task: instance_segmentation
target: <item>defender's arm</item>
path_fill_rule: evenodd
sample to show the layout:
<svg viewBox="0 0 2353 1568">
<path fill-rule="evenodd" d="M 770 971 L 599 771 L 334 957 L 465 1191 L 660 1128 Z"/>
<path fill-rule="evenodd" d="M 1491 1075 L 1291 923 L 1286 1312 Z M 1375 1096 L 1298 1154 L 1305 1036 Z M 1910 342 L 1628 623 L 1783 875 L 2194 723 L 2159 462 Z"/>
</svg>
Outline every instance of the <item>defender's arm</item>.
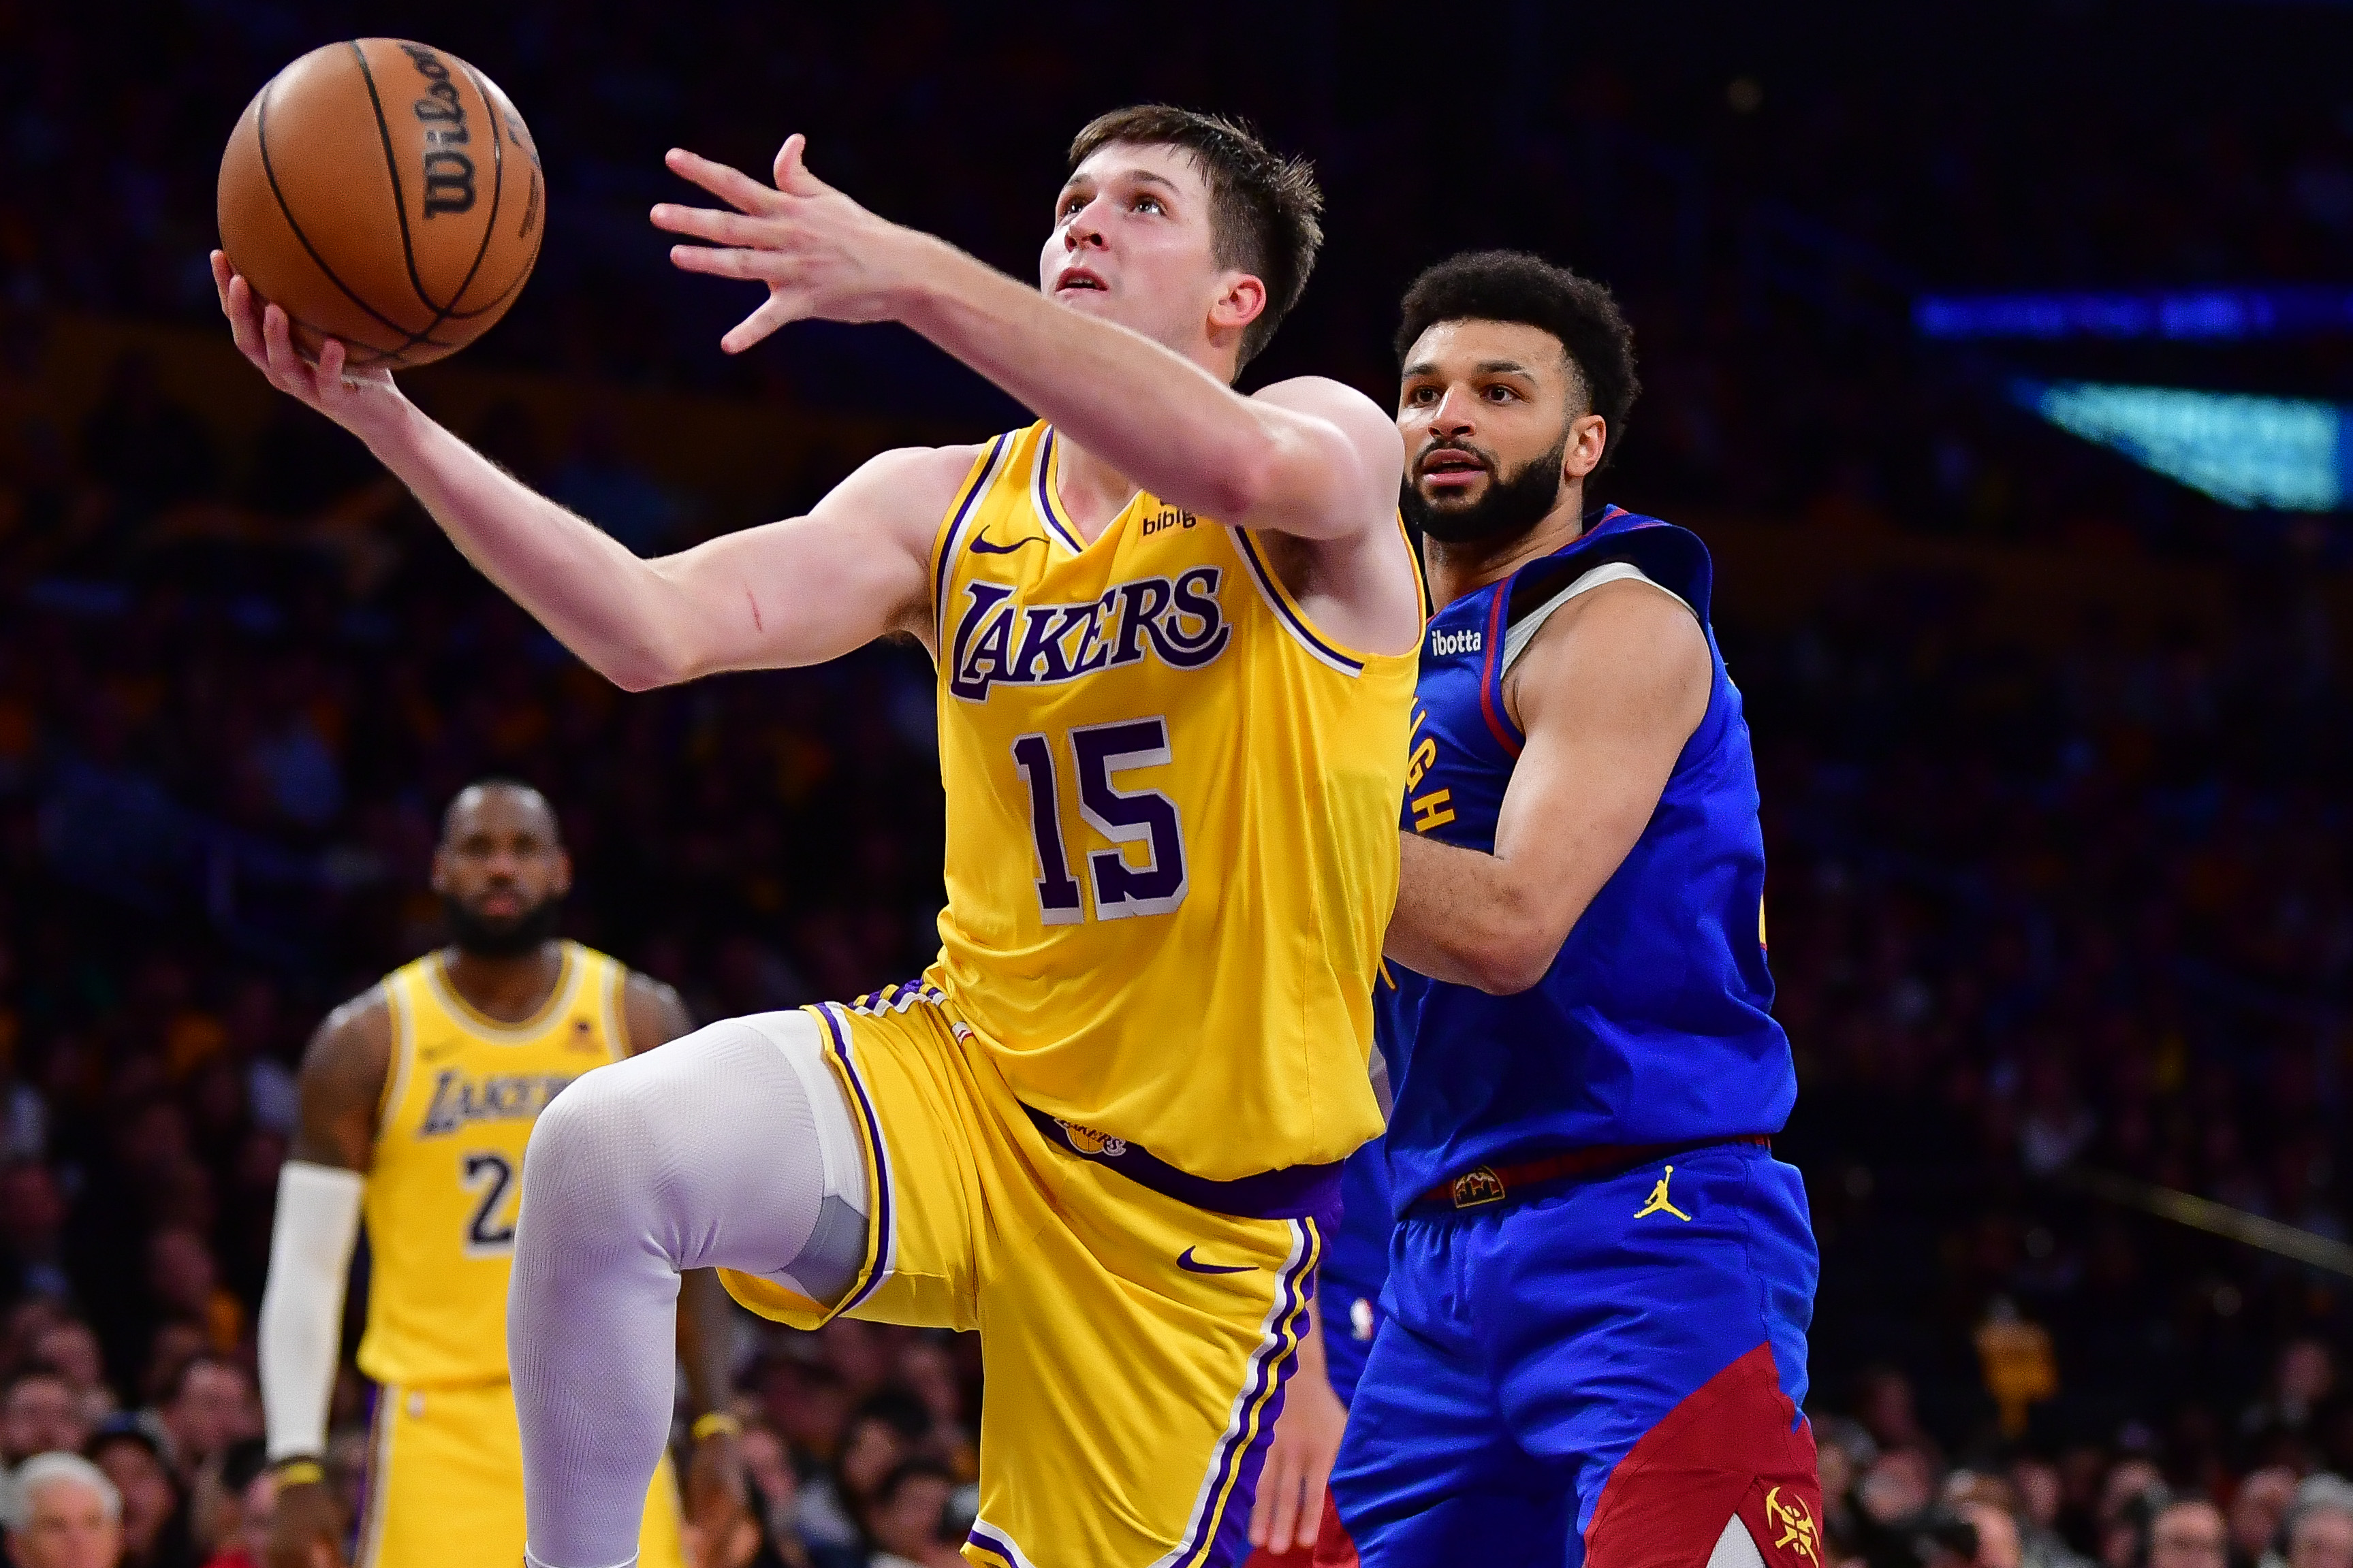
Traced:
<svg viewBox="0 0 2353 1568">
<path fill-rule="evenodd" d="M 742 352 L 789 321 L 816 316 L 845 321 L 898 320 L 930 339 L 1161 499 L 1230 523 L 1314 540 L 1351 539 L 1390 528 L 1403 460 L 1392 417 L 1357 392 L 1323 378 L 1300 378 L 1244 397 L 1186 358 L 1124 327 L 1066 309 L 934 237 L 883 220 L 810 174 L 803 160 L 804 137 L 788 138 L 775 164 L 776 187 L 691 153 L 672 152 L 669 166 L 735 208 L 733 214 L 663 203 L 652 212 L 657 226 L 712 242 L 712 247 L 673 247 L 673 261 L 690 270 L 767 283 L 771 299 L 722 341 L 729 353 Z"/>
<path fill-rule="evenodd" d="M 307 1050 L 300 1074 L 301 1120 L 289 1160 L 280 1172 L 269 1272 L 256 1331 L 269 1458 L 274 1462 L 315 1460 L 322 1454 L 340 1348 L 343 1297 L 358 1226 L 365 1172 L 371 1163 L 377 1110 L 389 1069 L 393 1032 L 388 1003 L 379 988 L 343 1005 L 320 1025 Z M 290 1468 L 283 1473 L 269 1551 L 271 1568 L 310 1568 L 332 1560 L 343 1525 L 332 1493 L 316 1471 Z"/>
<path fill-rule="evenodd" d="M 1385 939 L 1388 955 L 1427 975 L 1502 995 L 1525 990 L 1541 980 L 1575 923 L 1634 846 L 1655 810 L 1680 752 L 1705 714 L 1713 670 L 1705 639 L 1690 612 L 1672 597 L 1642 583 L 1605 584 L 1554 614 L 1514 669 L 1513 705 L 1526 739 L 1501 807 L 1493 855 L 1404 834 L 1399 898 Z"/>
<path fill-rule="evenodd" d="M 589 522 L 529 489 L 409 403 L 385 372 L 345 373 L 343 346 L 331 340 L 313 366 L 295 353 L 284 311 L 261 303 L 220 252 L 213 253 L 216 286 L 238 347 L 273 384 L 350 430 L 408 488 L 467 558 L 585 661 L 627 689 L 644 689 L 717 671 L 807 665 L 838 657 L 892 630 L 922 631 L 928 624 L 928 554 L 938 522 L 977 453 L 974 448 L 910 448 L 880 455 L 836 488 L 807 516 L 727 535 L 676 555 L 644 561 Z"/>
</svg>

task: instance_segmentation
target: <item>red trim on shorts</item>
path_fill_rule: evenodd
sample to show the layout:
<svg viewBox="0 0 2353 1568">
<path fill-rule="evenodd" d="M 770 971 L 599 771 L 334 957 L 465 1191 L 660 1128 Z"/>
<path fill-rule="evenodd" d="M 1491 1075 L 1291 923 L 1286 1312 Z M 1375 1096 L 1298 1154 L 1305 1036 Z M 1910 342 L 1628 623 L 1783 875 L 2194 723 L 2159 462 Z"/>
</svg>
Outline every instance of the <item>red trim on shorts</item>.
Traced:
<svg viewBox="0 0 2353 1568">
<path fill-rule="evenodd" d="M 1359 1560 L 1355 1545 L 1338 1514 L 1335 1497 L 1327 1487 L 1324 1494 L 1324 1510 L 1318 1536 L 1313 1542 L 1298 1545 L 1290 1552 L 1278 1555 L 1261 1548 L 1254 1550 L 1241 1568 L 1359 1568 Z"/>
<path fill-rule="evenodd" d="M 1642 1437 L 1611 1472 L 1586 1534 L 1588 1568 L 1704 1568 L 1728 1521 L 1736 1514 L 1746 1526 L 1768 1568 L 1827 1568 L 1820 1533 L 1821 1507 L 1812 1433 L 1781 1387 L 1770 1344 L 1761 1342 L 1688 1396 Z"/>
</svg>

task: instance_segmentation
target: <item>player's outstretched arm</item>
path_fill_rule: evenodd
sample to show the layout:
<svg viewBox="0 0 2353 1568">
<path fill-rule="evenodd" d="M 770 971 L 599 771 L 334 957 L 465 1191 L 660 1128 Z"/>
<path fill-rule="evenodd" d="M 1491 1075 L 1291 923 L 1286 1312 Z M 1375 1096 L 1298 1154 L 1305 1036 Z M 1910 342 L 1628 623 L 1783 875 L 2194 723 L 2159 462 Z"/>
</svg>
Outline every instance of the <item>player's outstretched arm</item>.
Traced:
<svg viewBox="0 0 2353 1568">
<path fill-rule="evenodd" d="M 1641 583 L 1607 584 L 1570 603 L 1550 619 L 1514 668 L 1509 696 L 1526 739 L 1500 811 L 1493 855 L 1405 833 L 1398 900 L 1385 939 L 1387 955 L 1425 974 L 1499 994 L 1525 991 L 1544 976 L 1575 923 L 1636 843 L 1657 806 L 1683 747 L 1705 715 L 1713 671 L 1705 638 L 1690 612 L 1670 596 Z"/>
<path fill-rule="evenodd" d="M 807 665 L 839 656 L 892 630 L 922 631 L 928 624 L 928 552 L 938 523 L 977 449 L 910 448 L 876 457 L 804 517 L 727 535 L 677 555 L 644 561 L 586 521 L 529 489 L 416 407 L 382 371 L 345 374 L 343 346 L 330 339 L 313 365 L 295 353 L 284 311 L 263 304 L 215 251 L 216 282 L 239 350 L 276 385 L 352 431 L 406 485 L 470 560 L 586 663 L 628 689 L 643 689 L 712 672 Z"/>
<path fill-rule="evenodd" d="M 280 1466 L 280 1489 L 268 1551 L 269 1568 L 314 1568 L 335 1562 L 343 1529 L 337 1502 L 314 1466 L 324 1449 L 328 1415 L 339 1357 L 344 1289 L 358 1226 L 364 1173 L 371 1162 L 375 1114 L 390 1064 L 393 1026 L 383 992 L 374 989 L 332 1013 L 313 1036 L 300 1072 L 301 1120 L 289 1161 L 281 1170 L 269 1264 L 257 1334 L 269 1458 Z"/>
<path fill-rule="evenodd" d="M 900 321 L 950 353 L 1162 500 L 1229 522 L 1318 541 L 1377 533 L 1390 528 L 1403 462 L 1392 416 L 1357 392 L 1324 378 L 1297 378 L 1245 398 L 1187 359 L 1124 327 L 1057 306 L 1035 290 L 934 237 L 880 218 L 809 173 L 803 159 L 805 138 L 793 135 L 776 157 L 774 187 L 689 152 L 672 151 L 669 166 L 734 208 L 731 213 L 665 203 L 652 209 L 656 226 L 711 243 L 673 247 L 672 260 L 686 269 L 767 284 L 770 299 L 722 340 L 728 353 L 741 353 L 792 320 Z"/>
</svg>

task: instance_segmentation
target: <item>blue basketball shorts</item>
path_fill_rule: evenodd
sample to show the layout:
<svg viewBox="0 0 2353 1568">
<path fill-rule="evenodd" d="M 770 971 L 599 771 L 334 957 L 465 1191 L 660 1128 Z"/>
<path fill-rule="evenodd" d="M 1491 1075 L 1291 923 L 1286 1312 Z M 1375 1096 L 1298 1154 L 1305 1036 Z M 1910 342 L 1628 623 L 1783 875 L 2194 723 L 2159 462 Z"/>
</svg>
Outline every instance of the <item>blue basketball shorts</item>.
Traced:
<svg viewBox="0 0 2353 1568">
<path fill-rule="evenodd" d="M 1328 1378 L 1335 1392 L 1345 1406 L 1352 1402 L 1356 1386 L 1361 1378 L 1381 1320 L 1378 1287 L 1362 1285 L 1325 1268 L 1319 1282 L 1316 1300 L 1324 1338 Z"/>
<path fill-rule="evenodd" d="M 1755 1144 L 1725 1144 L 1685 1152 L 1618 1174 L 1543 1184 L 1485 1207 L 1410 1213 L 1393 1236 L 1382 1322 L 1356 1388 L 1333 1489 L 1365 1568 L 1425 1568 L 1475 1563 L 1485 1568 L 1702 1568 L 1736 1514 L 1770 1568 L 1823 1568 L 1812 1436 L 1800 1412 L 1818 1259 L 1799 1173 Z"/>
</svg>

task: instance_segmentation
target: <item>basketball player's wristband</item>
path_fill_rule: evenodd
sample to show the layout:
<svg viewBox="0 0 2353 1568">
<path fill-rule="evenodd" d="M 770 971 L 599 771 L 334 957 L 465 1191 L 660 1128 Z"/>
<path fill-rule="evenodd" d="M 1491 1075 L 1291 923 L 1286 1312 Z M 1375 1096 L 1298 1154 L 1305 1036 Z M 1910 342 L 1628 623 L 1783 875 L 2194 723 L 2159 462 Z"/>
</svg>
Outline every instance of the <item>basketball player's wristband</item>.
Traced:
<svg viewBox="0 0 2353 1568">
<path fill-rule="evenodd" d="M 325 1475 L 322 1465 L 315 1458 L 297 1457 L 280 1460 L 272 1468 L 277 1483 L 280 1488 L 324 1482 Z"/>
<path fill-rule="evenodd" d="M 742 1421 L 733 1415 L 723 1412 L 709 1412 L 698 1418 L 691 1426 L 691 1436 L 693 1442 L 700 1443 L 720 1436 L 739 1436 L 743 1429 Z"/>
</svg>

